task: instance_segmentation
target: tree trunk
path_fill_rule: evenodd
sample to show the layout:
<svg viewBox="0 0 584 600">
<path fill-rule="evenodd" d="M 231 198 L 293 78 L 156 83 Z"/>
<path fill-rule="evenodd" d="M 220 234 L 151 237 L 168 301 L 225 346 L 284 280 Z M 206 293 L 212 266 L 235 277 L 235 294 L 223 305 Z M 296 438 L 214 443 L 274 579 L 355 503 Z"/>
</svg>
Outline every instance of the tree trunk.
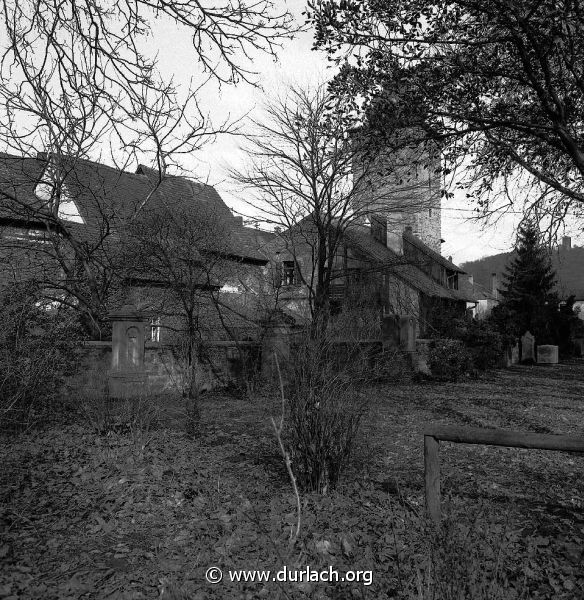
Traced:
<svg viewBox="0 0 584 600">
<path fill-rule="evenodd" d="M 185 395 L 186 407 L 186 431 L 189 436 L 194 436 L 199 428 L 200 422 L 199 394 L 197 372 L 197 353 L 192 344 L 189 344 L 187 357 L 188 367 L 188 383 Z"/>
</svg>

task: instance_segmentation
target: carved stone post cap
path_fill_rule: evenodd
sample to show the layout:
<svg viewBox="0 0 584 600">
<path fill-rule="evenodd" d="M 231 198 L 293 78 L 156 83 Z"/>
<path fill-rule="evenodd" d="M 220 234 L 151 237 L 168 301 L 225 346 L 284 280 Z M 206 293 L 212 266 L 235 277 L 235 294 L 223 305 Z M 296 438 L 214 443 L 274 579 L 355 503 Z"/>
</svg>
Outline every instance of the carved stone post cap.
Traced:
<svg viewBox="0 0 584 600">
<path fill-rule="evenodd" d="M 130 304 L 126 304 L 119 309 L 110 311 L 108 315 L 108 320 L 113 321 L 138 321 L 145 320 L 146 316 L 134 306 Z"/>
</svg>

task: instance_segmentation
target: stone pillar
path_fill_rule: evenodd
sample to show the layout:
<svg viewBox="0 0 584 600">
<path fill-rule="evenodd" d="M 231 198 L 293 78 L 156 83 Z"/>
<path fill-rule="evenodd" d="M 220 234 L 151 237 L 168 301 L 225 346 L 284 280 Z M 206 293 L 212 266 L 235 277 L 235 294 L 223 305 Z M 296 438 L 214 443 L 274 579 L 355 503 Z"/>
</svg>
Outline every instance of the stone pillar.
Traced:
<svg viewBox="0 0 584 600">
<path fill-rule="evenodd" d="M 430 376 L 431 372 L 429 365 L 429 356 L 432 340 L 428 339 L 415 339 L 416 352 L 414 356 L 413 367 L 415 372 Z"/>
<path fill-rule="evenodd" d="M 400 319 L 400 349 L 409 352 L 414 352 L 416 349 L 416 321 L 414 317 L 408 316 L 402 316 Z"/>
<path fill-rule="evenodd" d="M 265 325 L 266 331 L 262 341 L 261 354 L 261 371 L 262 377 L 269 381 L 278 381 L 278 377 L 276 365 L 274 358 L 276 355 L 282 377 L 285 378 L 285 373 L 287 369 L 290 358 L 290 329 L 289 325 L 279 322 L 273 322 Z"/>
<path fill-rule="evenodd" d="M 127 304 L 120 309 L 110 313 L 109 318 L 112 322 L 112 357 L 111 370 L 109 376 L 109 393 L 110 397 L 126 398 L 143 394 L 146 388 L 147 376 L 144 366 L 145 336 L 145 323 L 149 320 L 133 306 Z"/>
</svg>

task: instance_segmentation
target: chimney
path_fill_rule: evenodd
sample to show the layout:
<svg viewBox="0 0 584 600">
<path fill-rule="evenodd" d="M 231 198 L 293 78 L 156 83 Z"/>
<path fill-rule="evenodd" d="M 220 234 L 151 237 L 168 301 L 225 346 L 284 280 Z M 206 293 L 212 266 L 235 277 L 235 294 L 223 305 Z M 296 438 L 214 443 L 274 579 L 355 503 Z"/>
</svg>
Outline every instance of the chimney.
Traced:
<svg viewBox="0 0 584 600">
<path fill-rule="evenodd" d="M 471 286 L 475 285 L 474 284 L 474 278 L 472 274 L 469 274 L 468 277 L 468 281 Z"/>
<path fill-rule="evenodd" d="M 498 299 L 498 278 L 496 273 L 492 273 L 491 276 L 491 287 L 490 285 L 491 292 L 495 298 L 496 299 Z"/>
<path fill-rule="evenodd" d="M 394 231 L 389 230 L 387 236 L 387 247 L 392 250 L 399 255 L 403 255 L 403 234 L 399 233 L 399 234 Z"/>
<path fill-rule="evenodd" d="M 452 262 L 452 257 L 453 259 L 452 255 L 449 255 L 448 257 L 448 261 L 451 262 Z"/>
<path fill-rule="evenodd" d="M 388 230 L 386 217 L 372 215 L 370 219 L 371 234 L 374 238 L 385 246 L 387 246 Z"/>
<path fill-rule="evenodd" d="M 565 235 L 562 239 L 562 250 L 565 251 L 570 251 L 571 249 L 571 237 Z"/>
</svg>

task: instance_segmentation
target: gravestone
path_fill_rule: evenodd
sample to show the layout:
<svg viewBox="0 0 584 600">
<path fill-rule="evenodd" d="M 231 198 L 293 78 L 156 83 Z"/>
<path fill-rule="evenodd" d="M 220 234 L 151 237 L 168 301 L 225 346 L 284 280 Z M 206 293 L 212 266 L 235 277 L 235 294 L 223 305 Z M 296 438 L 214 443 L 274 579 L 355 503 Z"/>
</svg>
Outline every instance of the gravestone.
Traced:
<svg viewBox="0 0 584 600">
<path fill-rule="evenodd" d="M 511 348 L 511 364 L 518 364 L 519 362 L 520 352 L 519 343 L 515 343 Z"/>
<path fill-rule="evenodd" d="M 503 362 L 505 367 L 508 368 L 513 365 L 512 360 L 512 350 L 511 346 L 507 346 L 504 348 L 503 357 Z"/>
<path fill-rule="evenodd" d="M 429 366 L 429 356 L 432 340 L 430 339 L 421 339 L 417 338 L 415 342 L 416 351 L 414 359 L 414 372 L 429 376 L 432 374 Z"/>
<path fill-rule="evenodd" d="M 521 362 L 535 362 L 535 339 L 533 335 L 528 331 L 521 337 Z"/>
<path fill-rule="evenodd" d="M 144 367 L 145 333 L 145 325 L 148 319 L 134 307 L 130 305 L 126 305 L 119 309 L 110 313 L 109 318 L 112 323 L 112 358 L 111 369 L 108 380 L 110 396 L 118 398 L 126 398 L 139 395 L 144 393 L 148 377 Z"/>
<path fill-rule="evenodd" d="M 539 345 L 537 348 L 537 364 L 558 364 L 558 346 L 554 345 Z"/>
<path fill-rule="evenodd" d="M 400 318 L 400 349 L 409 352 L 414 352 L 416 349 L 416 322 L 413 316 L 404 316 Z"/>
<path fill-rule="evenodd" d="M 385 316 L 382 320 L 382 328 L 381 326 L 383 348 L 397 348 L 400 344 L 400 324 L 397 316 Z"/>
</svg>

